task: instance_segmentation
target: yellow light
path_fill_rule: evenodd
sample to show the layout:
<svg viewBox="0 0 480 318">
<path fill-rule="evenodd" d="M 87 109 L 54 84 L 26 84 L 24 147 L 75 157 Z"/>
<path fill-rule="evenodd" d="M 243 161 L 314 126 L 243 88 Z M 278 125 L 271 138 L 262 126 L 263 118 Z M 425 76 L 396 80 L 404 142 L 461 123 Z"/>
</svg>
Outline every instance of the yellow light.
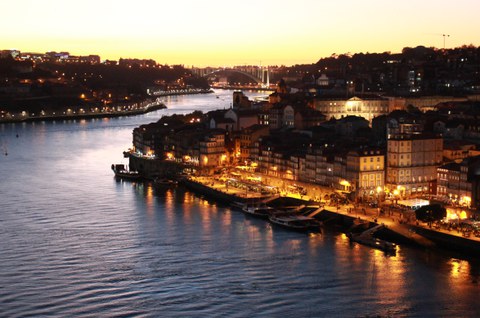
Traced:
<svg viewBox="0 0 480 318">
<path fill-rule="evenodd" d="M 462 198 L 461 196 L 460 202 L 465 204 L 466 205 L 470 206 L 471 200 L 472 199 L 468 196 L 463 196 Z"/>
<path fill-rule="evenodd" d="M 347 180 L 343 179 L 339 182 L 340 185 L 345 186 L 350 186 L 350 184 Z"/>
<path fill-rule="evenodd" d="M 382 187 L 378 186 L 376 189 L 377 193 L 380 193 L 382 191 Z"/>
<path fill-rule="evenodd" d="M 397 196 L 399 195 L 399 190 L 397 189 L 396 188 L 393 192 L 394 195 Z"/>
</svg>

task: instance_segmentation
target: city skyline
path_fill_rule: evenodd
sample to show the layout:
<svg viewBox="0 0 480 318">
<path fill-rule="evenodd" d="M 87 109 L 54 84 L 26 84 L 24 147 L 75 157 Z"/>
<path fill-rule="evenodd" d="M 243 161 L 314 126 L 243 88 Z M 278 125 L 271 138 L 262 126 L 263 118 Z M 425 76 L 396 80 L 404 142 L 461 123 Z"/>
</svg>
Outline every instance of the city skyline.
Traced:
<svg viewBox="0 0 480 318">
<path fill-rule="evenodd" d="M 121 6 L 112 1 L 84 1 L 81 6 L 67 3 L 39 2 L 27 0 L 20 3 L 9 3 L 0 22 L 0 27 L 8 31 L 0 41 L 0 47 L 29 52 L 68 51 L 76 55 L 99 54 L 102 59 L 137 58 L 153 59 L 162 64 L 182 64 L 187 66 L 278 65 L 310 64 L 332 54 L 378 52 L 400 52 L 402 48 L 423 45 L 428 47 L 449 48 L 469 44 L 480 45 L 480 34 L 474 32 L 480 28 L 475 15 L 480 4 L 472 0 L 459 0 L 454 5 L 445 1 L 405 1 L 400 4 L 392 2 L 369 0 L 361 2 L 350 0 L 332 3 L 323 1 L 302 0 L 295 3 L 267 0 L 260 3 L 248 0 L 240 6 L 215 0 L 199 2 L 186 0 L 167 3 L 142 0 L 135 2 L 135 6 Z"/>
</svg>

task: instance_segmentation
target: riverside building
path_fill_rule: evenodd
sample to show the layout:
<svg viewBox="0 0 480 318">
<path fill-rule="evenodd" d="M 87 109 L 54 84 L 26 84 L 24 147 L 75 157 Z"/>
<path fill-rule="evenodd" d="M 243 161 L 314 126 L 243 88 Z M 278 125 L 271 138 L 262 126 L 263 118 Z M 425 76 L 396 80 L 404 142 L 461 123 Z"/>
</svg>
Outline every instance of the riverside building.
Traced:
<svg viewBox="0 0 480 318">
<path fill-rule="evenodd" d="M 391 135 L 387 141 L 387 173 L 386 182 L 387 189 L 392 195 L 400 197 L 407 197 L 412 195 L 431 194 L 436 192 L 437 167 L 441 165 L 443 160 L 443 140 L 440 136 L 432 134 L 422 133 L 420 134 L 399 134 Z"/>
<path fill-rule="evenodd" d="M 389 113 L 391 103 L 389 99 L 377 96 L 359 97 L 355 96 L 348 99 L 344 99 L 336 97 L 322 97 L 317 97 L 310 102 L 309 106 L 324 114 L 328 119 L 333 117 L 337 119 L 348 116 L 358 116 L 367 119 L 370 123 L 373 118 L 381 115 L 385 115 Z"/>
</svg>

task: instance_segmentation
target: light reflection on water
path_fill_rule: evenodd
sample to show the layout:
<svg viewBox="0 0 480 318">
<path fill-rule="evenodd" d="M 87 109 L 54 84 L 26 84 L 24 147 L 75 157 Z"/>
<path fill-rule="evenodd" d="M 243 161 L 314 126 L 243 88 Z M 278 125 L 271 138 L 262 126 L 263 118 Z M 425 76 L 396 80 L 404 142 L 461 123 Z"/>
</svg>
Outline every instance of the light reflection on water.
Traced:
<svg viewBox="0 0 480 318">
<path fill-rule="evenodd" d="M 354 317 L 377 316 L 408 317 L 475 317 L 479 310 L 478 295 L 480 268 L 478 261 L 456 259 L 445 255 L 400 247 L 396 256 L 387 256 L 382 252 L 352 243 L 342 234 L 327 230 L 320 234 L 312 235 L 290 232 L 199 197 L 180 187 L 169 189 L 156 188 L 150 183 L 117 181 L 113 177 L 109 165 L 119 162 L 125 163 L 121 152 L 130 146 L 133 127 L 156 120 L 163 114 L 175 112 L 172 106 L 166 110 L 138 117 L 10 124 L 0 125 L 1 142 L 7 144 L 9 155 L 0 157 L 0 259 L 2 266 L 0 273 L 0 311 L 3 316 L 220 316 L 299 316 Z M 214 96 L 169 98 L 181 111 L 189 112 L 200 104 L 216 102 Z"/>
</svg>

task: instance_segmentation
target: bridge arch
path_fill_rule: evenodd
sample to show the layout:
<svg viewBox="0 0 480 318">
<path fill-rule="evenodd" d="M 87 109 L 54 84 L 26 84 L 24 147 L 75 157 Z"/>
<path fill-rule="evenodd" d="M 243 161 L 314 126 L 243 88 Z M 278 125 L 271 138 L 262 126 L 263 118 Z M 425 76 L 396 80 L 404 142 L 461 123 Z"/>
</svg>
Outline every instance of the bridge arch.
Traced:
<svg viewBox="0 0 480 318">
<path fill-rule="evenodd" d="M 263 82 L 262 78 L 259 78 L 247 72 L 241 71 L 242 70 L 230 69 L 218 69 L 203 75 L 202 77 L 206 77 L 206 78 L 219 73 L 224 72 L 228 72 L 241 74 L 245 76 L 246 76 L 254 81 L 259 84 L 263 84 Z"/>
</svg>

